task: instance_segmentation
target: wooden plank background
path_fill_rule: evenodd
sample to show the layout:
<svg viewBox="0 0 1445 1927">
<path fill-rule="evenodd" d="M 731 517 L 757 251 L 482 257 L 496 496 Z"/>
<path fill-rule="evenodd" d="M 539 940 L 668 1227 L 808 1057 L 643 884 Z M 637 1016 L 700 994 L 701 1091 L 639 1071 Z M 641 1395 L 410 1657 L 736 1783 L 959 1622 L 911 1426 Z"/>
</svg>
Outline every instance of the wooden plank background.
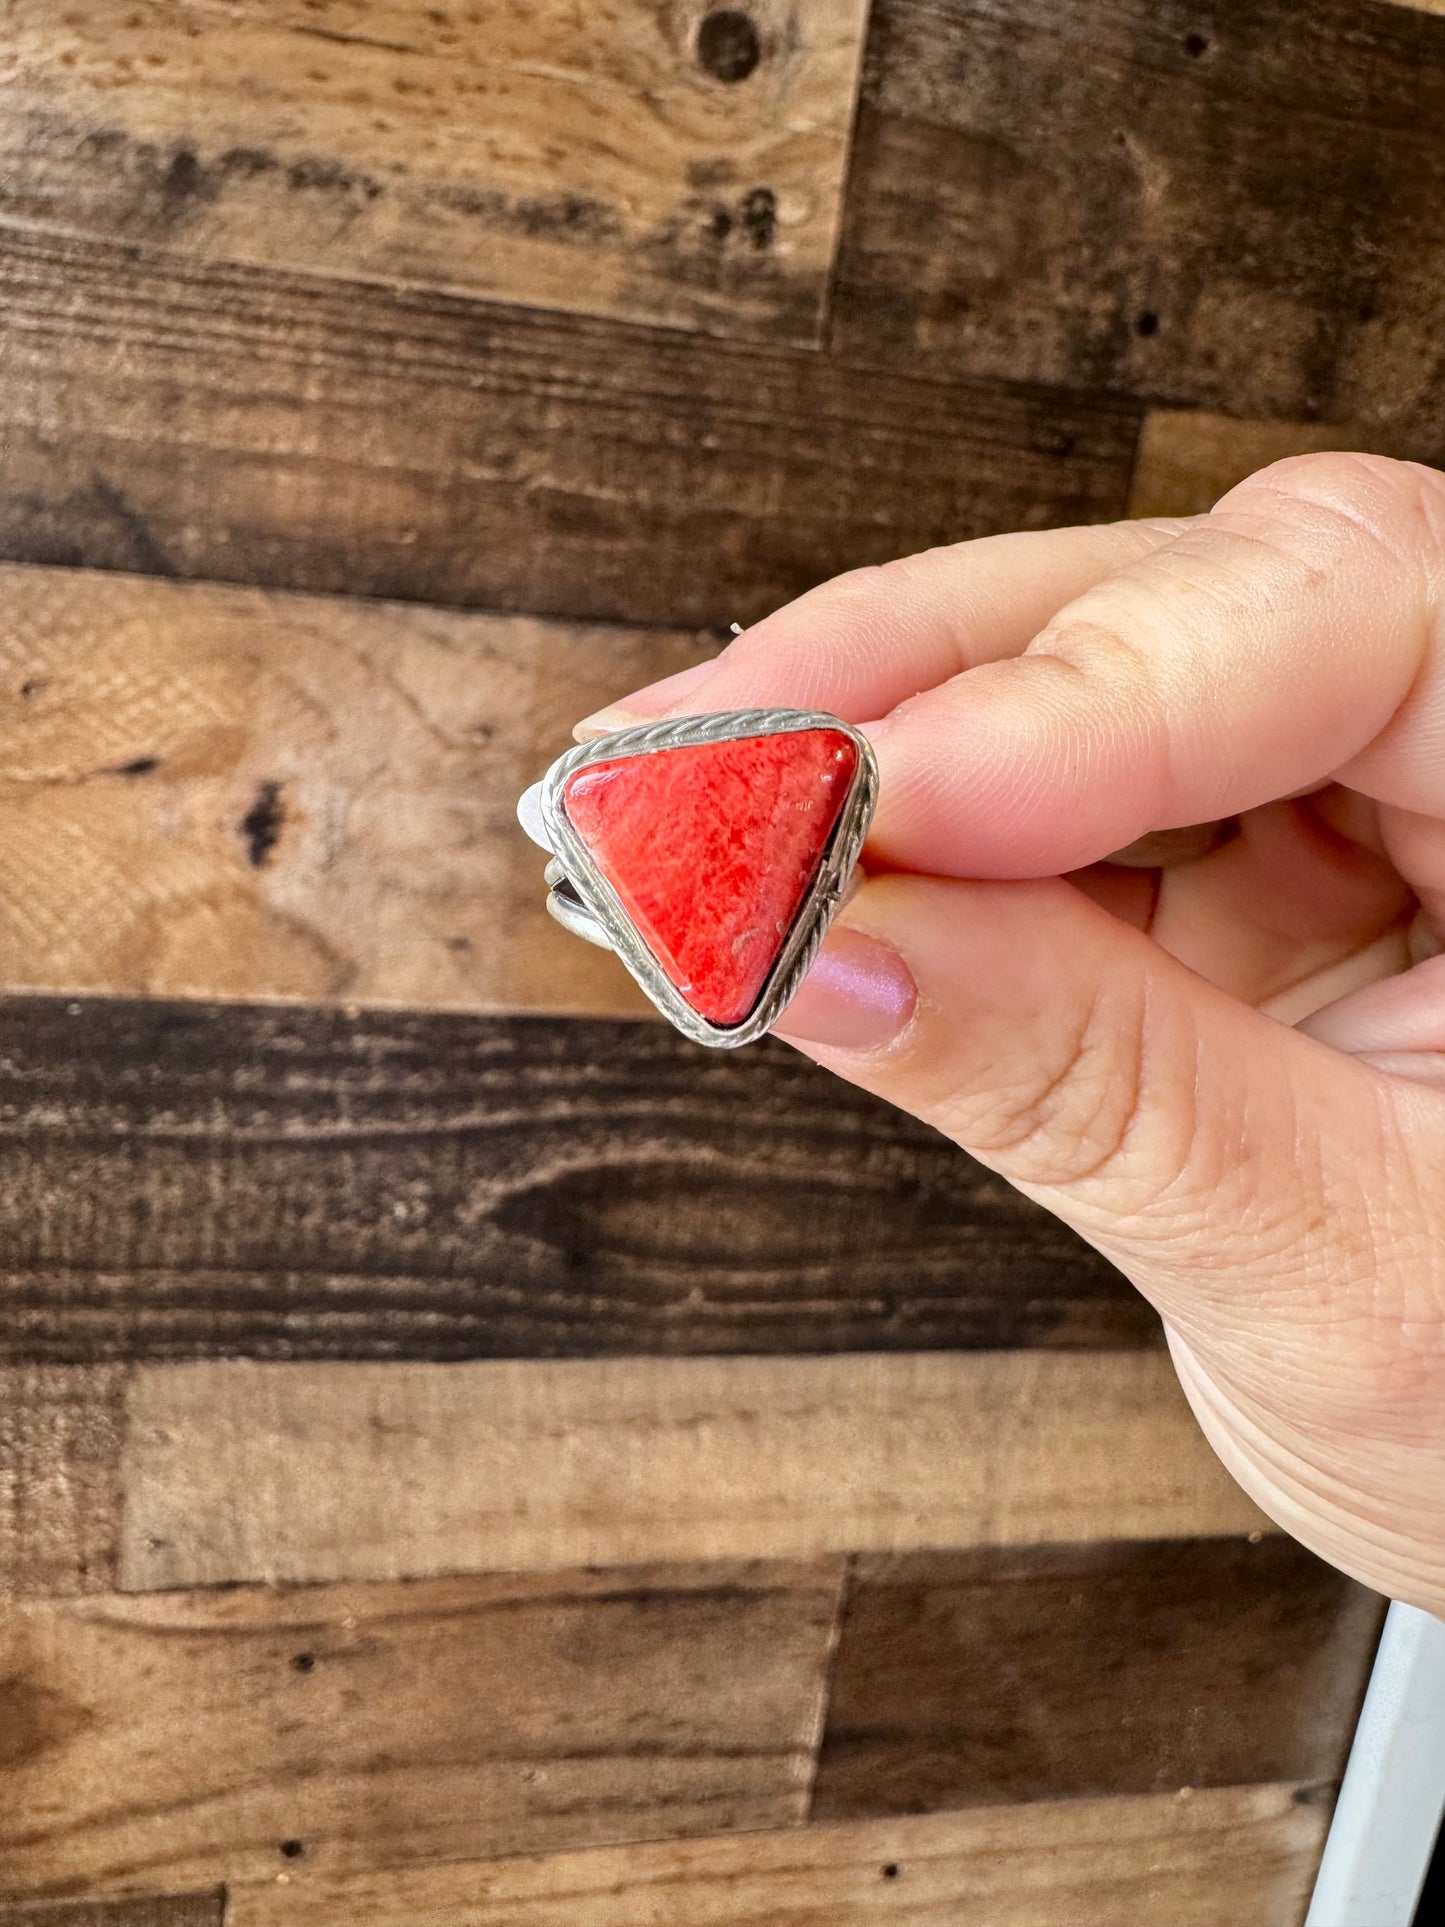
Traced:
<svg viewBox="0 0 1445 1927">
<path fill-rule="evenodd" d="M 362 1919 L 386 1927 L 504 1927 L 571 1927 L 584 1920 L 598 1927 L 836 1927 L 875 1922 L 920 1927 L 957 1927 L 963 1917 L 1022 1927 L 1067 1919 L 1071 1927 L 1116 1927 L 1119 1921 L 1166 1919 L 1180 1927 L 1267 1927 L 1301 1912 L 1328 1811 L 1307 1787 L 1228 1788 L 1169 1800 L 1078 1800 L 724 1837 L 436 1866 L 417 1873 L 356 1877 L 304 1888 L 283 1880 L 231 1889 L 228 1918 L 234 1927 L 337 1927 Z M 134 1927 L 121 1914 L 92 1921 L 56 1919 L 52 1927 Z"/>
<path fill-rule="evenodd" d="M 510 1361 L 448 1366 L 207 1364 L 146 1368 L 131 1381 L 119 1580 L 127 1588 L 562 1566 L 625 1559 L 803 1555 L 915 1545 L 922 1517 L 936 1546 L 1031 1545 L 1076 1534 L 1116 1541 L 1190 1532 L 1251 1533 L 1269 1525 L 1205 1453 L 1159 1352 L 1078 1357 L 1021 1352 L 823 1358 Z"/>
<path fill-rule="evenodd" d="M 556 0 L 450 10 L 417 0 L 268 0 L 197 14 L 165 0 L 91 0 L 80 17 L 58 16 L 48 0 L 11 0 L 7 25 L 14 68 L 0 149 L 0 210 L 24 221 L 165 244 L 179 254 L 438 287 L 553 308 L 816 341 L 835 247 L 866 0 L 753 0 L 748 11 L 704 30 L 690 5 L 573 7 Z"/>
<path fill-rule="evenodd" d="M 556 1 L 100 0 L 80 10 L 14 0 L 0 39 L 0 1927 L 882 1927 L 1284 1926 L 1303 1917 L 1382 1606 L 1276 1534 L 1215 1466 L 1173 1384 L 1153 1316 L 1099 1257 L 940 1139 L 773 1046 L 703 1054 L 651 1021 L 621 969 L 553 927 L 512 803 L 601 700 L 712 653 L 728 630 L 836 571 L 992 530 L 1204 509 L 1262 462 L 1334 446 L 1445 460 L 1445 16 L 1436 0 L 614 0 L 585 12 Z"/>
</svg>

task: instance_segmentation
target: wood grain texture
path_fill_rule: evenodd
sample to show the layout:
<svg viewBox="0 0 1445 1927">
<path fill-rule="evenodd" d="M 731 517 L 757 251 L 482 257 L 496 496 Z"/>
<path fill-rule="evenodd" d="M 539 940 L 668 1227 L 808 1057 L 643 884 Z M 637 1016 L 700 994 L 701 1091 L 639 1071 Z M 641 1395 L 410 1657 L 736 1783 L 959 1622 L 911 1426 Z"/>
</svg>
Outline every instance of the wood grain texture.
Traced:
<svg viewBox="0 0 1445 1927">
<path fill-rule="evenodd" d="M 1330 1808 L 1314 1788 L 1281 1785 L 1208 1790 L 1191 1796 L 1054 1802 L 710 1839 L 652 1843 L 479 1863 L 459 1862 L 325 1883 L 302 1871 L 264 1886 L 239 1885 L 229 1894 L 228 1927 L 438 1927 L 805 1927 L 1101 1927 L 1295 1927 L 1303 1915 Z"/>
<path fill-rule="evenodd" d="M 1445 20 L 1364 0 L 878 0 L 874 12 L 837 284 L 835 340 L 852 352 L 897 353 L 962 372 L 1103 387 L 1244 415 L 1333 418 L 1445 446 Z"/>
<path fill-rule="evenodd" d="M 125 1370 L 122 1366 L 0 1366 L 0 1596 L 100 1591 L 113 1584 L 120 1511 L 120 1466 Z"/>
<path fill-rule="evenodd" d="M 182 1894 L 152 1894 L 99 1900 L 53 1901 L 0 1905 L 0 1927 L 224 1927 L 226 1895 L 221 1888 Z"/>
<path fill-rule="evenodd" d="M 1161 1353 L 1092 1356 L 998 1353 L 874 1358 L 506 1361 L 459 1366 L 206 1364 L 142 1369 L 130 1395 L 121 1586 L 139 1590 L 251 1580 L 398 1577 L 445 1572 L 742 1556 L 805 1557 L 830 1551 L 1245 1532 L 1270 1526 L 1212 1457 Z"/>
<path fill-rule="evenodd" d="M 322 1877 L 436 1859 L 795 1823 L 803 1817 L 839 1579 L 838 1561 L 802 1567 L 749 1565 L 442 1581 L 374 1588 L 256 1589 L 10 1606 L 0 1616 L 0 1898 L 25 1898 L 266 1879 L 299 1861 Z"/>
<path fill-rule="evenodd" d="M 734 1054 L 699 1050 L 660 1024 L 163 1003 L 16 998 L 0 1001 L 0 1356 L 57 1362 L 129 1357 L 371 1358 L 1154 1347 L 1155 1315 L 1098 1255 L 935 1133 L 840 1083 L 777 1043 Z"/>
<path fill-rule="evenodd" d="M 244 581 L 264 585 L 686 627 L 752 620 L 819 580 L 851 567 L 985 531 L 1107 518 L 1122 511 L 1139 417 L 1132 403 L 1001 384 L 950 384 L 801 351 L 756 347 L 254 270 L 178 261 L 158 250 L 0 229 L 0 553 L 15 559 Z"/>
<path fill-rule="evenodd" d="M 1407 441 L 1362 425 L 1243 420 L 1208 411 L 1151 409 L 1142 429 L 1127 511 L 1133 518 L 1204 514 L 1231 488 L 1268 464 L 1293 456 L 1330 451 L 1363 452 L 1414 458 Z"/>
<path fill-rule="evenodd" d="M 860 1561 L 844 1611 L 813 1806 L 818 1818 L 860 1817 L 1067 1795 L 1146 1793 L 1269 1780 L 1336 1781 L 1343 1768 L 1385 1604 L 1282 1536 L 1126 1545 L 1063 1545 Z"/>
<path fill-rule="evenodd" d="M 517 829 L 515 798 L 569 744 L 572 721 L 611 696 L 700 659 L 710 648 L 696 635 L 554 624 L 73 571 L 0 566 L 0 967 L 7 987 L 240 997 L 283 997 L 641 1013 L 649 1007 L 615 960 L 566 936 L 545 912 L 544 856 Z"/>
<path fill-rule="evenodd" d="M 202 10 L 178 0 L 97 0 L 58 16 L 50 0 L 10 0 L 0 122 L 0 211 L 67 231 L 160 242 L 186 254 L 454 289 L 528 303 L 699 327 L 815 339 L 834 251 L 866 0 L 754 0 L 728 48 L 701 31 L 705 0 L 618 0 L 583 10 L 555 0 L 499 8 L 412 0 L 257 0 Z"/>
</svg>

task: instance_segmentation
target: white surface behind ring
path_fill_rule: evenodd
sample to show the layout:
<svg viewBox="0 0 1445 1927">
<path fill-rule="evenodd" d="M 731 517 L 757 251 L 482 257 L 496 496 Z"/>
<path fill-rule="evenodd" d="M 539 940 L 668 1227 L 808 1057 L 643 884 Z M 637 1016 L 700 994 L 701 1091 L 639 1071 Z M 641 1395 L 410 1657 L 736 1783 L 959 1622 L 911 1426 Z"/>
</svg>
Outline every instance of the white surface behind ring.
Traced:
<svg viewBox="0 0 1445 1927">
<path fill-rule="evenodd" d="M 552 847 L 547 831 L 542 809 L 542 783 L 538 782 L 527 789 L 520 798 L 517 805 L 517 815 L 519 823 L 531 840 L 543 849 L 551 853 Z"/>
</svg>

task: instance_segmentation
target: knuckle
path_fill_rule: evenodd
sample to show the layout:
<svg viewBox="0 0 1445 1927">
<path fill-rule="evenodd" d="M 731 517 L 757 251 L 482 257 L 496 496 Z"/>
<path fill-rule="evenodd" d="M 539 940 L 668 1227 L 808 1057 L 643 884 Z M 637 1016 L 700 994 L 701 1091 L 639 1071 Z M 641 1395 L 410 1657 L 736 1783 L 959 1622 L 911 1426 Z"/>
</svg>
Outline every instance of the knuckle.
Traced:
<svg viewBox="0 0 1445 1927">
<path fill-rule="evenodd" d="M 1364 452 L 1333 450 L 1285 456 L 1255 472 L 1241 487 L 1268 480 L 1272 487 L 1312 500 L 1350 499 L 1382 480 L 1388 484 L 1394 471 L 1406 465 L 1389 458 Z"/>
<path fill-rule="evenodd" d="M 1131 585 L 1122 578 L 1100 585 L 1091 598 L 1097 612 L 1066 615 L 1050 623 L 1032 643 L 1028 655 L 1052 659 L 1092 678 L 1096 676 L 1124 694 L 1131 685 L 1143 692 L 1152 687 L 1157 664 L 1157 650 L 1152 626 L 1139 624 L 1136 611 L 1123 605 L 1123 598 Z"/>
<path fill-rule="evenodd" d="M 1107 1192 L 1110 1215 L 1148 1210 L 1182 1175 L 1192 1130 L 1182 1116 L 1194 1080 L 1163 1082 L 1155 1060 L 1154 1025 L 1145 995 L 1100 988 L 1075 1023 L 1061 1030 L 1053 1050 L 1032 1068 L 1028 1083 L 1001 1084 L 973 1103 L 959 1133 L 982 1155 L 997 1162 L 1013 1180 L 1052 1191 Z"/>
<path fill-rule="evenodd" d="M 1171 759 L 1167 663 L 1160 642 L 1158 609 L 1147 604 L 1130 578 L 1122 575 L 1090 592 L 1091 610 L 1056 618 L 1032 643 L 1017 667 L 1028 676 L 1030 700 L 1038 714 L 1052 710 L 1068 720 L 1069 753 L 1088 754 L 1091 748 L 1128 742 L 1128 757 L 1142 784 L 1146 776 L 1155 788 L 1166 783 Z"/>
<path fill-rule="evenodd" d="M 1168 611 L 1128 572 L 1095 587 L 1075 611 L 1056 618 L 1037 636 L 1022 658 L 1001 668 L 1016 677 L 1021 711 L 1030 717 L 1029 749 L 1035 766 L 1059 791 L 1081 795 L 1115 782 L 1118 769 L 1127 769 L 1137 831 L 1157 827 L 1159 800 L 1176 793 L 1180 742 L 1173 722 L 1187 698 L 1179 691 L 1182 669 L 1163 638 Z M 1055 834 L 1054 849 L 1064 851 L 1061 867 L 1077 867 L 1107 854 L 1084 836 L 1071 852 Z"/>
<path fill-rule="evenodd" d="M 1445 557 L 1445 473 L 1416 463 L 1365 452 L 1332 451 L 1289 456 L 1256 472 L 1222 499 L 1214 513 L 1263 508 L 1269 522 L 1321 530 L 1337 540 L 1364 539 L 1386 549 L 1395 558 L 1417 563 L 1422 553 Z"/>
</svg>

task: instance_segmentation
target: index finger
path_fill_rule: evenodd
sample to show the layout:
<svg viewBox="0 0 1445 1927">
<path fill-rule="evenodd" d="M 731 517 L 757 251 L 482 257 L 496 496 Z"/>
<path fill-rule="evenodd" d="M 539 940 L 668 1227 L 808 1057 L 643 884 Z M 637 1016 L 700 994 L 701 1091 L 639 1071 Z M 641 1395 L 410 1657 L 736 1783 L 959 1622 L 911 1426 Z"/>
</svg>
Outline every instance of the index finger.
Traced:
<svg viewBox="0 0 1445 1927">
<path fill-rule="evenodd" d="M 998 535 L 938 548 L 833 578 L 757 623 L 713 661 L 638 691 L 577 725 L 581 737 L 670 714 L 766 706 L 817 708 L 859 725 L 881 718 L 902 701 L 963 671 L 1019 653 L 1058 609 L 1092 585 L 1171 540 L 1189 521 L 1160 519 Z"/>
<path fill-rule="evenodd" d="M 1020 657 L 983 666 L 902 704 L 873 730 L 883 783 L 871 847 L 897 868 L 975 877 L 1043 876 L 1080 868 L 1147 833 L 1228 816 L 1336 777 L 1385 803 L 1437 816 L 1445 807 L 1445 476 L 1424 467 L 1371 457 L 1319 455 L 1273 465 L 1228 494 L 1213 512 L 1059 610 Z"/>
</svg>

